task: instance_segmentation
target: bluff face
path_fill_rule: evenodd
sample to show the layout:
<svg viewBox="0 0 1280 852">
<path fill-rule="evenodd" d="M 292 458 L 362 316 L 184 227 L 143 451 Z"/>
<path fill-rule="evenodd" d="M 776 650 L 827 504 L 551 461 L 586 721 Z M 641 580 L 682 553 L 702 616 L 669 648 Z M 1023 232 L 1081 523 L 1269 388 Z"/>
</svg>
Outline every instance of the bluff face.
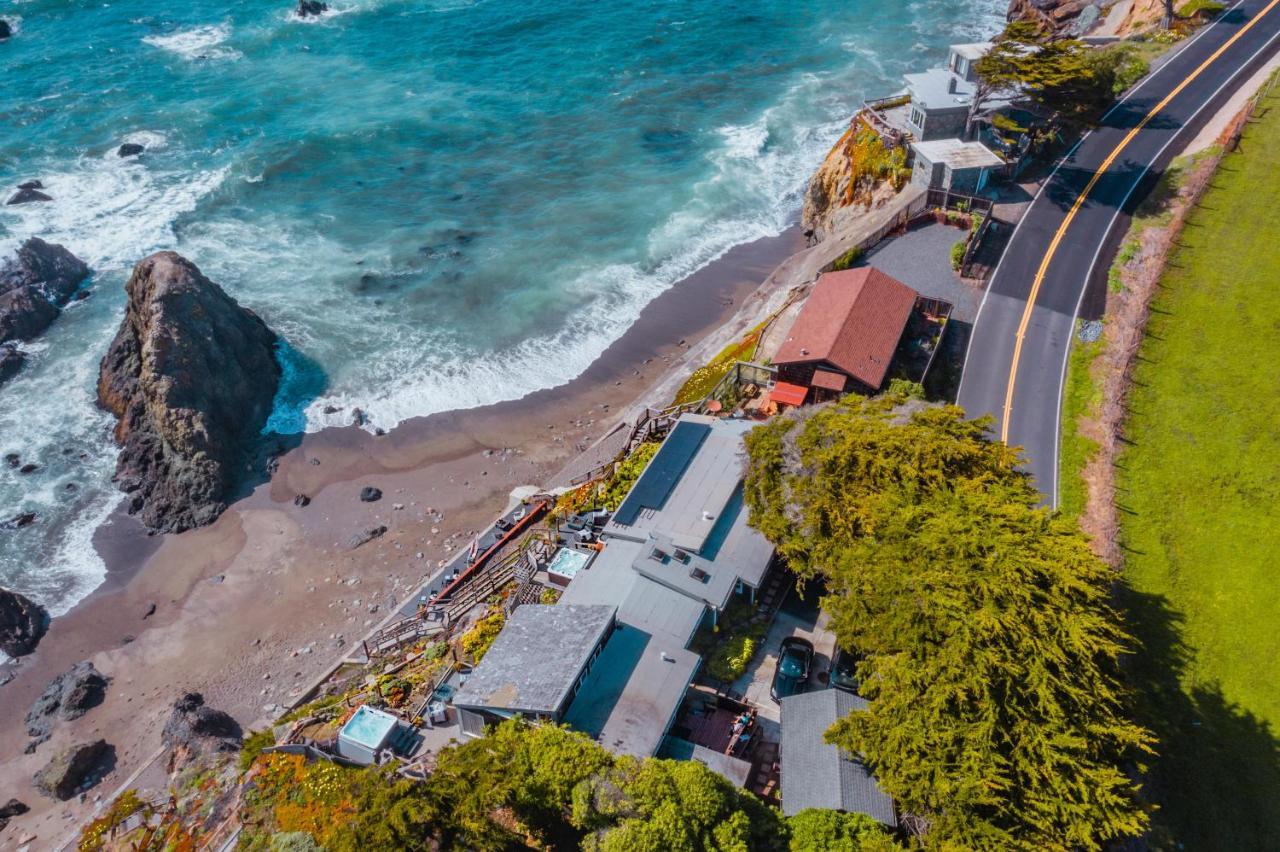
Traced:
<svg viewBox="0 0 1280 852">
<path fill-rule="evenodd" d="M 242 307 L 187 260 L 174 252 L 159 252 L 138 263 L 126 285 L 128 300 L 126 315 L 101 365 L 98 389 L 99 403 L 119 418 L 114 434 L 121 447 L 115 481 L 130 497 L 129 512 L 139 514 L 145 526 L 158 531 L 176 532 L 210 523 L 219 516 L 238 483 L 251 473 L 262 429 L 270 413 L 281 372 L 275 357 L 276 336 L 256 314 Z"/>
<path fill-rule="evenodd" d="M 1041 24 L 1056 35 L 1067 36 L 1080 36 L 1088 32 L 1099 20 L 1102 8 L 1108 4 L 1103 0 L 1010 0 L 1007 16 L 1008 21 L 1023 20 Z"/>
</svg>

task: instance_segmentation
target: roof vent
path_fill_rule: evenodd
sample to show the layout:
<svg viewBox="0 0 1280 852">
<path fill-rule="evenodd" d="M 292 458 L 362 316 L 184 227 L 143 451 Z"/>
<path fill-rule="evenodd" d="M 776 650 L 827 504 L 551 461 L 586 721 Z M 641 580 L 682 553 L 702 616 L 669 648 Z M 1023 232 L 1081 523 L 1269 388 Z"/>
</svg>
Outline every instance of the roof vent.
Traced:
<svg viewBox="0 0 1280 852">
<path fill-rule="evenodd" d="M 714 515 L 709 511 L 704 509 L 702 515 L 703 520 L 710 521 L 714 519 Z"/>
<path fill-rule="evenodd" d="M 954 74 L 948 77 L 948 85 L 947 87 L 948 93 L 955 93 L 957 90 L 957 78 Z"/>
<path fill-rule="evenodd" d="M 804 356 L 808 356 L 810 353 L 808 349 L 806 348 L 801 348 L 801 355 Z"/>
</svg>

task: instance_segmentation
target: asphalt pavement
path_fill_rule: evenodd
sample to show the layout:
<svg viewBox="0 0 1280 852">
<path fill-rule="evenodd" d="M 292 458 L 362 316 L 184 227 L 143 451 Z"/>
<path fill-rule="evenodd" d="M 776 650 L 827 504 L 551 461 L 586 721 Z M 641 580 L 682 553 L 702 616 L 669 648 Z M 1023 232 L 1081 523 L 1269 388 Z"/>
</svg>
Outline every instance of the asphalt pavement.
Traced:
<svg viewBox="0 0 1280 852">
<path fill-rule="evenodd" d="M 1064 159 L 1048 179 L 1022 218 L 991 280 L 975 323 L 957 399 L 971 416 L 993 415 L 995 433 L 1008 443 L 1024 448 L 1027 467 L 1048 504 L 1057 505 L 1059 428 L 1062 389 L 1073 328 L 1088 289 L 1105 287 L 1106 274 L 1134 207 L 1170 161 L 1246 80 L 1280 48 L 1280 0 L 1240 0 L 1186 43 L 1160 67 L 1126 95 Z"/>
</svg>

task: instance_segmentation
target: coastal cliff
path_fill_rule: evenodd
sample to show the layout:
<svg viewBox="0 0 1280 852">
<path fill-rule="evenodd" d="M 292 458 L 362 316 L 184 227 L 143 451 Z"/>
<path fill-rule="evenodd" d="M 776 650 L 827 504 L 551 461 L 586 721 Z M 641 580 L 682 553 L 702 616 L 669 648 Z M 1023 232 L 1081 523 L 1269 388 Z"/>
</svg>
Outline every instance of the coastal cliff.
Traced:
<svg viewBox="0 0 1280 852">
<path fill-rule="evenodd" d="M 803 203 L 801 219 L 802 228 L 812 242 L 819 242 L 864 216 L 868 210 L 881 206 L 899 192 L 911 175 L 906 165 L 905 148 L 887 146 L 879 135 L 856 118 L 850 128 L 836 143 L 808 183 Z"/>
<path fill-rule="evenodd" d="M 210 523 L 222 512 L 234 488 L 248 473 L 282 373 L 274 355 L 277 337 L 256 314 L 240 306 L 187 260 L 174 252 L 159 252 L 138 263 L 126 285 L 128 300 L 126 315 L 100 367 L 98 394 L 100 404 L 119 418 L 114 434 L 121 447 L 116 473 L 117 485 L 131 497 L 129 508 L 152 530 L 176 532 Z"/>
</svg>

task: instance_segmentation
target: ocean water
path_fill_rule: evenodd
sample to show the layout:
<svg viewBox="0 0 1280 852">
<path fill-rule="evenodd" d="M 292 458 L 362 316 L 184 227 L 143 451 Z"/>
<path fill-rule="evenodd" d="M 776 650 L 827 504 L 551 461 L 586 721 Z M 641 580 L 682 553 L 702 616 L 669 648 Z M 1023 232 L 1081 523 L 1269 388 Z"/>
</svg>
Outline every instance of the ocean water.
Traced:
<svg viewBox="0 0 1280 852">
<path fill-rule="evenodd" d="M 566 0 L 335 0 L 320 20 L 297 20 L 288 1 L 0 0 L 0 15 L 16 24 L 17 36 L 0 46 L 0 194 L 31 177 L 43 180 L 54 203 L 0 208 L 0 252 L 33 234 L 65 245 L 93 266 L 92 298 L 72 306 L 36 346 L 28 370 L 0 390 L 0 449 L 42 466 L 29 476 L 0 465 L 0 519 L 35 510 L 40 522 L 23 530 L 0 530 L 0 580 L 63 612 L 105 576 L 90 539 L 117 503 L 108 419 L 93 406 L 97 364 L 121 316 L 130 266 L 155 249 L 179 250 L 287 338 L 290 388 L 281 395 L 271 426 L 284 433 L 348 422 L 354 405 L 384 428 L 413 416 L 492 403 L 569 381 L 623 333 L 648 300 L 737 244 L 781 232 L 795 217 L 803 184 L 863 97 L 896 92 L 901 74 L 939 61 L 948 43 L 981 39 L 996 31 L 1006 0 L 617 0 L 601 3 Z M 148 146 L 143 157 L 123 161 L 113 152 L 125 140 Z"/>
</svg>

